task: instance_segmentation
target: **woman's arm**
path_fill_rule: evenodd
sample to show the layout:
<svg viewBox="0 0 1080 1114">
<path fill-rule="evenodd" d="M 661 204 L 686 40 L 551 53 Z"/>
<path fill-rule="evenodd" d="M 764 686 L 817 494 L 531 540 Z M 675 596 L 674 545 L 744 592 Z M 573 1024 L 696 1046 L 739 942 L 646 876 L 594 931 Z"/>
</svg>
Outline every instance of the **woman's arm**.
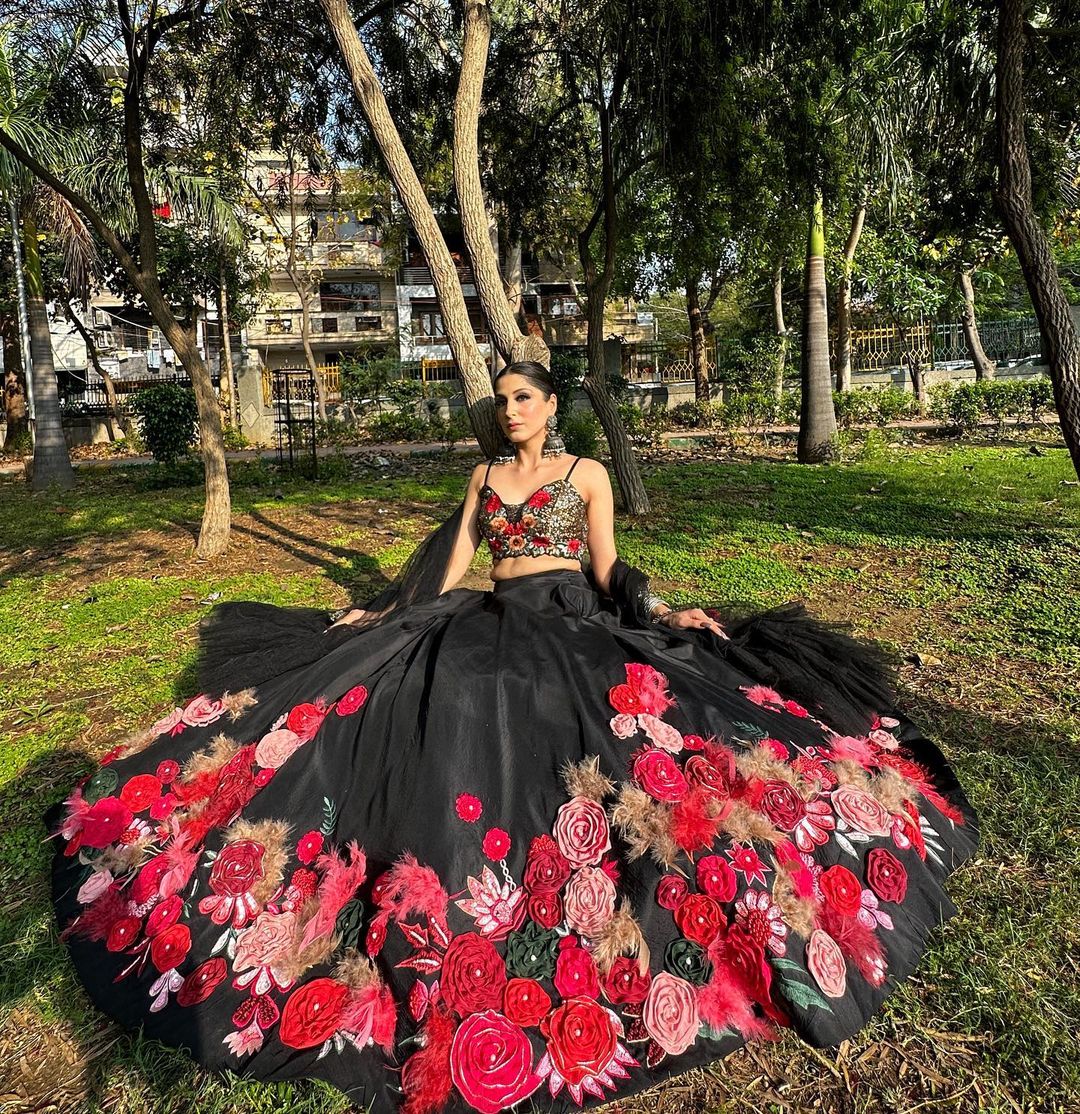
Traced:
<svg viewBox="0 0 1080 1114">
<path fill-rule="evenodd" d="M 578 468 L 578 473 L 585 472 L 589 535 L 588 545 L 592 570 L 597 586 L 610 597 L 612 571 L 618 559 L 614 536 L 614 498 L 607 470 L 599 461 L 583 460 Z M 664 601 L 658 599 L 650 612 L 655 621 L 674 628 L 697 628 L 708 629 L 722 638 L 727 638 L 718 622 L 698 608 L 674 610 Z"/>
<path fill-rule="evenodd" d="M 575 470 L 586 504 L 588 527 L 588 546 L 591 569 L 597 585 L 606 595 L 610 595 L 610 582 L 612 569 L 618 557 L 614 535 L 614 501 L 610 479 L 606 468 L 598 461 L 587 458 L 581 461 Z"/>
</svg>

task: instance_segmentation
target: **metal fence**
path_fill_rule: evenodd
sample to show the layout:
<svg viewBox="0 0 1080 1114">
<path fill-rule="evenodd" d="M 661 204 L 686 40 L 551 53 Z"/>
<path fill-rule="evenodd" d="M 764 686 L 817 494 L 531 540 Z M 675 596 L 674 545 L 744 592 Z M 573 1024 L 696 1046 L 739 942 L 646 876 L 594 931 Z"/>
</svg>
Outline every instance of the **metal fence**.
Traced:
<svg viewBox="0 0 1080 1114">
<path fill-rule="evenodd" d="M 69 371 L 66 375 L 58 376 L 58 390 L 62 414 L 102 416 L 108 412 L 107 397 L 104 382 L 98 378 L 83 377 Z M 113 378 L 118 411 L 128 412 L 134 395 L 141 390 L 163 384 L 175 384 L 190 388 L 192 384 L 188 374 L 166 373 L 151 377 L 129 378 Z M 220 387 L 220 375 L 216 372 L 211 372 L 211 380 L 215 389 Z"/>
</svg>

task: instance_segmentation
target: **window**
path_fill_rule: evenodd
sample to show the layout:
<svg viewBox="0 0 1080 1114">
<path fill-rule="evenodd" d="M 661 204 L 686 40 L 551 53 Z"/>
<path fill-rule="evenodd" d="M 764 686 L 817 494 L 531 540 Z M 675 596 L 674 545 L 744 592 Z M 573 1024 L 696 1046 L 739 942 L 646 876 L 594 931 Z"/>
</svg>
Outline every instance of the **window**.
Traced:
<svg viewBox="0 0 1080 1114">
<path fill-rule="evenodd" d="M 419 341 L 442 339 L 445 335 L 443 322 L 441 314 L 437 308 L 414 303 L 412 310 L 411 324 L 412 334 Z"/>
<path fill-rule="evenodd" d="M 437 301 L 433 300 L 413 300 L 411 310 L 411 333 L 418 343 L 441 343 L 446 337 L 444 325 Z M 482 342 L 487 340 L 482 311 L 477 301 L 468 300 L 466 305 L 475 338 Z"/>
<path fill-rule="evenodd" d="M 314 318 L 314 322 L 317 331 L 324 333 L 336 333 L 338 330 L 338 319 L 335 315 L 330 317 Z"/>
<path fill-rule="evenodd" d="M 113 329 L 117 347 L 135 350 L 146 350 L 150 345 L 150 331 L 148 327 L 134 323 L 114 318 L 113 323 Z"/>
<path fill-rule="evenodd" d="M 380 285 L 376 282 L 346 282 L 320 282 L 320 297 L 321 307 L 324 311 L 335 312 L 364 311 L 378 308 L 380 300 Z"/>
<path fill-rule="evenodd" d="M 321 242 L 379 242 L 379 229 L 372 221 L 362 218 L 355 212 L 328 210 L 312 216 L 315 238 Z"/>
<path fill-rule="evenodd" d="M 382 320 L 380 316 L 374 315 L 369 316 L 357 316 L 355 319 L 355 331 L 377 330 L 381 328 Z"/>
</svg>

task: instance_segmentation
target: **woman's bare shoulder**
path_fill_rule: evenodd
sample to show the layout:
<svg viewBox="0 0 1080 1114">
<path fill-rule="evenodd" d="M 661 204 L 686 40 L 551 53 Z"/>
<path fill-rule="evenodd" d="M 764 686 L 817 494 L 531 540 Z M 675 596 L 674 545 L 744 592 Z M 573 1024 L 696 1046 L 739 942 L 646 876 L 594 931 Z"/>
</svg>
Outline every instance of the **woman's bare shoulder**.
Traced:
<svg viewBox="0 0 1080 1114">
<path fill-rule="evenodd" d="M 582 456 L 574 467 L 574 475 L 589 485 L 601 485 L 610 486 L 610 480 L 607 468 L 600 460 Z"/>
</svg>

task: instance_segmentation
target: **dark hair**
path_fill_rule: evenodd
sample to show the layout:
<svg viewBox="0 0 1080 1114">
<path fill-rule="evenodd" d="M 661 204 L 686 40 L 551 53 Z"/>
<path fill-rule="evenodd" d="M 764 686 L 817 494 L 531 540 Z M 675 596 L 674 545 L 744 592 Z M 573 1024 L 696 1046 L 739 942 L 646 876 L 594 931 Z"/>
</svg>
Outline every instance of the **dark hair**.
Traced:
<svg viewBox="0 0 1080 1114">
<path fill-rule="evenodd" d="M 508 374 L 517 374 L 527 379 L 531 384 L 544 393 L 545 399 L 555 393 L 555 384 L 550 371 L 539 362 L 523 360 L 508 364 L 495 375 L 492 381 L 493 386 L 498 382 L 500 378 Z"/>
</svg>

